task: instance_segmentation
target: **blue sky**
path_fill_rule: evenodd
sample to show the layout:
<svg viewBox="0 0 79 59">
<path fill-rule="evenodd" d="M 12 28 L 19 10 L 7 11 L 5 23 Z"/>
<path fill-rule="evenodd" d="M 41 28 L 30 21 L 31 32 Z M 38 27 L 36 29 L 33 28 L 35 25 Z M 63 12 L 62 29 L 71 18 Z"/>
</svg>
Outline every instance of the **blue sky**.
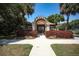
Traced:
<svg viewBox="0 0 79 59">
<path fill-rule="evenodd" d="M 33 22 L 34 21 L 36 17 L 41 16 L 47 17 L 53 14 L 60 14 L 60 10 L 59 5 L 58 3 L 36 3 L 35 6 L 35 11 L 29 18 L 26 16 L 24 17 L 26 17 L 28 21 Z M 79 14 L 74 15 L 76 16 L 71 15 L 70 17 L 70 21 L 75 19 L 79 19 Z M 65 18 L 66 20 L 66 15 Z"/>
</svg>

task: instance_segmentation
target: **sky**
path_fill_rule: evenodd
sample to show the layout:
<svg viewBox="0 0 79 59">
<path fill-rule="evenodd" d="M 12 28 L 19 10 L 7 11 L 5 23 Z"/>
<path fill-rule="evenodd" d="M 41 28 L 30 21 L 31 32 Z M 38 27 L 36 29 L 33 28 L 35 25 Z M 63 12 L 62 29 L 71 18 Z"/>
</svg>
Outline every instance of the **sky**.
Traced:
<svg viewBox="0 0 79 59">
<path fill-rule="evenodd" d="M 47 17 L 53 14 L 60 14 L 60 10 L 59 3 L 36 3 L 35 5 L 35 9 L 34 7 L 35 12 L 29 17 L 26 16 L 28 15 L 25 16 L 29 22 L 33 22 L 34 21 L 36 17 L 40 16 Z M 70 21 L 75 19 L 79 19 L 79 14 L 74 15 L 76 16 L 71 15 L 70 17 Z M 66 16 L 64 16 L 65 18 L 66 20 Z"/>
</svg>

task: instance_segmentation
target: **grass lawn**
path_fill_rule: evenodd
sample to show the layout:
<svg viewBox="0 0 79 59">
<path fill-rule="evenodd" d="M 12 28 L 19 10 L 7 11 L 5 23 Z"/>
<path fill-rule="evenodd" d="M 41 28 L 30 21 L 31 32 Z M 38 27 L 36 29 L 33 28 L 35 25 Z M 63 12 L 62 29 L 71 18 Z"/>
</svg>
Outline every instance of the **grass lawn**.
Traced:
<svg viewBox="0 0 79 59">
<path fill-rule="evenodd" d="M 52 44 L 51 46 L 58 57 L 59 56 L 79 56 L 79 44 Z"/>
<path fill-rule="evenodd" d="M 12 44 L 14 45 L 11 44 L 9 45 L 0 45 L 0 56 L 29 56 L 30 52 L 32 48 L 32 45 L 28 44 Z"/>
</svg>

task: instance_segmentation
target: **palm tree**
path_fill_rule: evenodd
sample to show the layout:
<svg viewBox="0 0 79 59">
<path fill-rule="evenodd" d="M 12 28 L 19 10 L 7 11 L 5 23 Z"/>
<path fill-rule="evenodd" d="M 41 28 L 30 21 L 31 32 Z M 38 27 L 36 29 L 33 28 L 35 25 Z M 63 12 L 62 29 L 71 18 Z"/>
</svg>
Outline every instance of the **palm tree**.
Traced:
<svg viewBox="0 0 79 59">
<path fill-rule="evenodd" d="M 16 8 L 16 10 L 15 14 L 19 16 L 17 17 L 21 17 L 23 19 L 21 19 L 24 25 L 25 19 L 25 17 L 23 16 L 27 15 L 28 16 L 33 14 L 34 12 L 34 8 L 35 4 L 29 3 L 25 3 L 27 4 L 21 3 L 23 4 L 19 3 L 21 4 L 13 4 L 14 9 L 12 10 L 15 10 Z"/>
<path fill-rule="evenodd" d="M 66 15 L 67 17 L 67 24 L 66 31 L 68 29 L 69 25 L 69 19 L 70 15 L 74 15 L 78 13 L 79 13 L 79 4 L 77 3 L 61 3 L 60 6 L 60 13 Z"/>
</svg>

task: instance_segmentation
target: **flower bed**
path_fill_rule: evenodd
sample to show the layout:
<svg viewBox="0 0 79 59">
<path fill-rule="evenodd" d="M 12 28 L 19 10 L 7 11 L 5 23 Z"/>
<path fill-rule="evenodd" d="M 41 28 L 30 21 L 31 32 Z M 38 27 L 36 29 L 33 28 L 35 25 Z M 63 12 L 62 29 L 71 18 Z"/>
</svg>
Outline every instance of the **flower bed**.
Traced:
<svg viewBox="0 0 79 59">
<path fill-rule="evenodd" d="M 46 37 L 54 36 L 55 37 L 56 35 L 56 38 L 73 38 L 73 33 L 69 31 L 56 30 L 49 30 L 51 31 L 46 31 L 45 34 Z"/>
<path fill-rule="evenodd" d="M 37 36 L 37 32 L 36 31 L 32 31 L 22 30 L 17 30 L 16 32 L 17 36 L 21 37 L 28 36 L 36 37 Z"/>
</svg>

